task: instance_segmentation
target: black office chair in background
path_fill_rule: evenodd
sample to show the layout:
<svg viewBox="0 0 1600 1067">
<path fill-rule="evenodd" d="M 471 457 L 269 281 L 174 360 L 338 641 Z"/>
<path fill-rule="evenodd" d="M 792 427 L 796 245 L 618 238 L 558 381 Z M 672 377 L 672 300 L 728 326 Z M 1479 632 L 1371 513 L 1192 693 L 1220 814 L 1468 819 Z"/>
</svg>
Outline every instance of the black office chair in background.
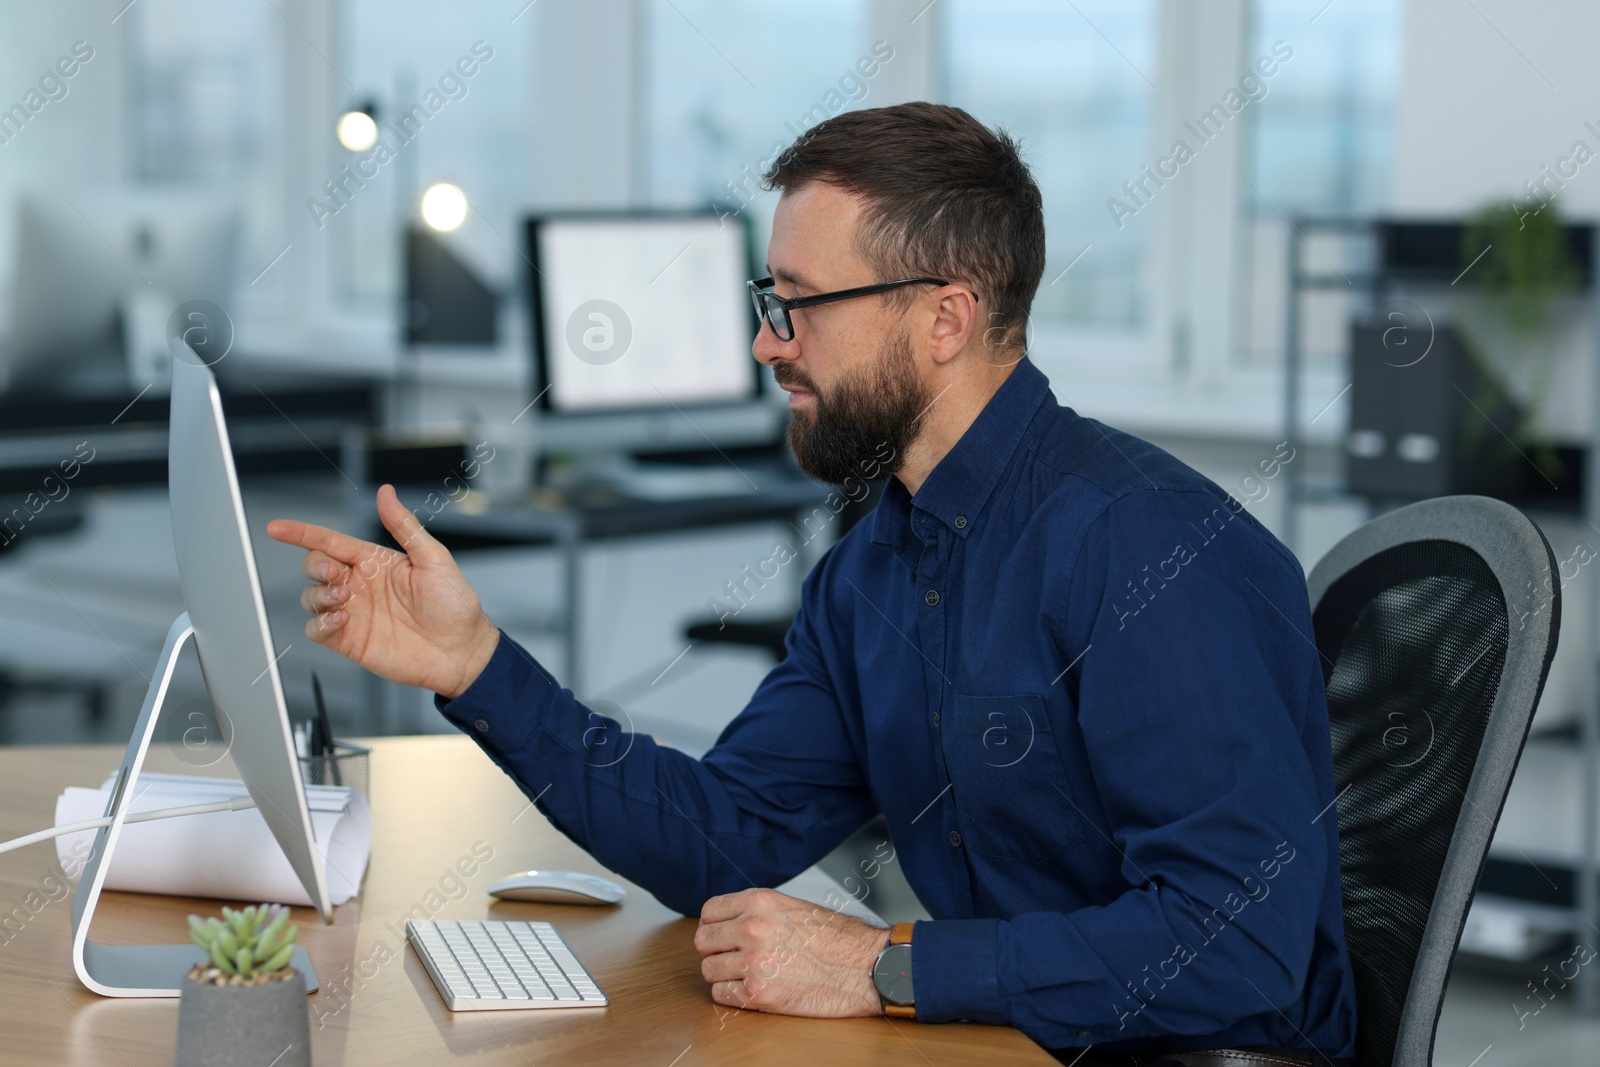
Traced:
<svg viewBox="0 0 1600 1067">
<path fill-rule="evenodd" d="M 1346 936 L 1356 980 L 1358 1007 L 1357 1062 L 1363 1067 L 1429 1067 L 1448 975 L 1470 905 L 1558 640 L 1561 588 L 1555 556 L 1540 530 L 1514 507 L 1488 497 L 1454 496 L 1426 500 L 1381 516 L 1346 536 L 1314 568 L 1308 580 L 1316 644 L 1322 656 L 1332 734 Z"/>
</svg>

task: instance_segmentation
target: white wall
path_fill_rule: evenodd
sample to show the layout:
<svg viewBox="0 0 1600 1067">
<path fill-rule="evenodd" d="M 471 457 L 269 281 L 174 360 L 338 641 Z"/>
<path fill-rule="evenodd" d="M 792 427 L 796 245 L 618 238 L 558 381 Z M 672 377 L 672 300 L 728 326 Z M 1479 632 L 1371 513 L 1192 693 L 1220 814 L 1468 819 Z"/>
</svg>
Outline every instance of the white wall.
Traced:
<svg viewBox="0 0 1600 1067">
<path fill-rule="evenodd" d="M 1600 154 L 1600 136 L 1584 127 L 1587 120 L 1600 130 L 1600 64 L 1595 61 L 1594 44 L 1600 40 L 1600 3 L 1556 0 L 1409 0 L 1394 150 L 1393 212 L 1408 215 L 1457 215 L 1471 211 L 1492 197 L 1522 195 L 1522 182 L 1542 176 L 1541 165 L 1554 167 L 1579 138 Z M 1582 167 L 1561 193 L 1564 214 L 1600 217 L 1600 160 Z"/>
</svg>

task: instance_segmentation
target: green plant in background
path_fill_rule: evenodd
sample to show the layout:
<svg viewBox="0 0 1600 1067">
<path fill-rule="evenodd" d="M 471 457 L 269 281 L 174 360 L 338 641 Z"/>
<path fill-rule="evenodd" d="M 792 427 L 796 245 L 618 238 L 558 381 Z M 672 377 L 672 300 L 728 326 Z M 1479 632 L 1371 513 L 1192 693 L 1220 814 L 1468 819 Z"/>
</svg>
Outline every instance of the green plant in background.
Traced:
<svg viewBox="0 0 1600 1067">
<path fill-rule="evenodd" d="M 1559 207 L 1553 199 L 1537 212 L 1524 212 L 1508 201 L 1497 201 L 1475 212 L 1464 229 L 1460 249 L 1460 266 L 1490 309 L 1502 317 L 1509 328 L 1514 350 L 1509 361 L 1521 370 L 1528 399 L 1510 443 L 1526 450 L 1542 473 L 1554 483 L 1566 475 L 1565 468 L 1554 449 L 1534 435 L 1540 407 L 1548 391 L 1554 359 L 1546 353 L 1542 359 L 1533 354 L 1550 329 L 1551 303 L 1574 290 L 1581 279 L 1580 266 L 1569 250 Z M 1484 384 L 1498 375 L 1477 342 L 1466 344 L 1467 354 L 1477 365 Z M 1490 397 L 1482 395 L 1474 402 L 1487 403 Z"/>
<path fill-rule="evenodd" d="M 1502 305 L 1512 329 L 1522 333 L 1542 332 L 1547 326 L 1546 316 L 1552 300 L 1572 290 L 1580 281 L 1580 268 L 1568 248 L 1558 204 L 1553 200 L 1537 213 L 1522 212 L 1511 202 L 1497 202 L 1479 210 L 1464 229 L 1460 253 L 1463 271 L 1482 256 L 1471 276 L 1486 296 Z M 1492 245 L 1494 251 L 1488 255 L 1482 254 Z"/>
<path fill-rule="evenodd" d="M 222 919 L 190 915 L 188 919 L 192 940 L 209 954 L 211 966 L 197 965 L 196 971 L 208 973 L 191 975 L 218 984 L 260 984 L 287 970 L 294 951 L 297 929 L 289 923 L 289 910 L 283 906 L 262 904 L 239 910 L 222 907 Z"/>
</svg>

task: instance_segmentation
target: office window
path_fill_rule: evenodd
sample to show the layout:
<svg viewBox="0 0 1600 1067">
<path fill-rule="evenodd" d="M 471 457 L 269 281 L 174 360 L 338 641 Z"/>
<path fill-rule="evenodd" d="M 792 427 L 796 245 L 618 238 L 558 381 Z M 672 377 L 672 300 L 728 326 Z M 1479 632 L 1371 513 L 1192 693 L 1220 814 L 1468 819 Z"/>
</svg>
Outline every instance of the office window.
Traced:
<svg viewBox="0 0 1600 1067">
<path fill-rule="evenodd" d="M 1247 172 L 1255 188 L 1244 187 L 1250 255 L 1244 359 L 1247 364 L 1275 366 L 1283 350 L 1287 281 L 1288 216 L 1365 217 L 1383 213 L 1392 161 L 1393 121 L 1397 103 L 1404 11 L 1402 0 L 1344 0 L 1326 7 L 1297 0 L 1257 0 L 1252 12 L 1252 55 L 1266 54 L 1276 40 L 1286 42 L 1295 52 L 1270 82 L 1270 95 L 1252 108 L 1253 130 Z M 1305 331 L 1301 338 L 1309 359 L 1326 363 L 1342 358 L 1354 293 L 1337 290 L 1308 294 L 1301 302 Z M 1357 247 L 1335 235 L 1316 234 L 1302 253 L 1307 269 L 1333 274 L 1331 262 L 1347 272 Z"/>
<path fill-rule="evenodd" d="M 272 141 L 279 97 L 276 52 L 264 43 L 273 39 L 271 20 L 279 18 L 267 0 L 236 0 L 224 6 L 202 0 L 147 0 L 129 8 L 118 21 L 128 47 L 125 74 L 129 179 L 144 185 L 195 185 L 233 193 L 243 211 L 245 239 L 241 264 L 265 263 L 280 250 L 283 224 Z"/>
<path fill-rule="evenodd" d="M 758 255 L 765 248 L 775 196 L 757 190 L 758 178 L 777 151 L 814 123 L 848 109 L 874 106 L 873 82 L 884 65 L 895 62 L 892 41 L 875 48 L 868 38 L 865 0 L 814 0 L 805 4 L 752 3 L 744 0 L 651 0 L 644 5 L 645 87 L 643 93 L 643 199 L 656 206 L 703 207 L 714 201 L 748 212 L 756 227 Z"/>
<path fill-rule="evenodd" d="M 1342 0 L 1318 14 L 1302 0 L 1256 0 L 1252 55 L 1266 54 L 1274 41 L 1286 41 L 1295 52 L 1271 84 L 1271 94 L 1251 111 L 1256 127 L 1250 165 L 1252 181 L 1277 208 L 1288 214 L 1313 213 L 1332 215 L 1369 214 L 1383 206 L 1391 160 L 1390 146 L 1398 80 L 1403 10 L 1402 0 Z M 1272 208 L 1257 201 L 1257 213 L 1274 213 Z"/>
<path fill-rule="evenodd" d="M 1148 212 L 1112 221 L 1106 205 L 1149 159 L 1150 126 L 1156 79 L 1156 4 L 1148 0 L 957 0 L 947 0 L 936 9 L 944 20 L 943 98 L 991 125 L 1002 124 L 1020 138 L 1044 197 L 1048 243 L 1047 266 L 1034 307 L 1035 322 L 1133 327 L 1144 319 L 1146 299 L 1143 277 L 1149 238 Z"/>
<path fill-rule="evenodd" d="M 533 18 L 514 3 L 442 4 L 411 0 L 343 0 L 339 89 L 347 107 L 375 103 L 381 137 L 396 150 L 391 161 L 367 168 L 377 173 L 324 227 L 334 236 L 334 277 L 346 296 L 376 304 L 393 297 L 398 291 L 401 228 L 418 222 L 422 190 L 436 181 L 451 181 L 462 189 L 473 208 L 452 241 L 494 285 L 509 289 L 521 259 L 521 220 L 529 200 L 528 125 Z M 366 154 L 335 149 L 334 164 L 351 163 Z M 425 119 L 405 119 L 417 105 L 427 110 Z M 398 134 L 390 124 L 404 122 Z"/>
</svg>

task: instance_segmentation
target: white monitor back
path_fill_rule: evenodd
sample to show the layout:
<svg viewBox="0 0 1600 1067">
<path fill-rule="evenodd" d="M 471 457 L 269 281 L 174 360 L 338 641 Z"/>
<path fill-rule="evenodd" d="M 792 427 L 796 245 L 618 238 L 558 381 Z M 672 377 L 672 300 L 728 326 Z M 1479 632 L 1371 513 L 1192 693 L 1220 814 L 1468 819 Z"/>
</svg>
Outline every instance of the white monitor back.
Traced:
<svg viewBox="0 0 1600 1067">
<path fill-rule="evenodd" d="M 261 813 L 310 898 L 326 920 L 331 910 L 321 856 L 317 851 L 277 663 L 282 651 L 273 644 L 219 394 L 212 372 L 187 348 L 173 361 L 169 455 L 169 485 L 172 531 L 183 593 L 207 687 L 228 752 Z"/>
</svg>

